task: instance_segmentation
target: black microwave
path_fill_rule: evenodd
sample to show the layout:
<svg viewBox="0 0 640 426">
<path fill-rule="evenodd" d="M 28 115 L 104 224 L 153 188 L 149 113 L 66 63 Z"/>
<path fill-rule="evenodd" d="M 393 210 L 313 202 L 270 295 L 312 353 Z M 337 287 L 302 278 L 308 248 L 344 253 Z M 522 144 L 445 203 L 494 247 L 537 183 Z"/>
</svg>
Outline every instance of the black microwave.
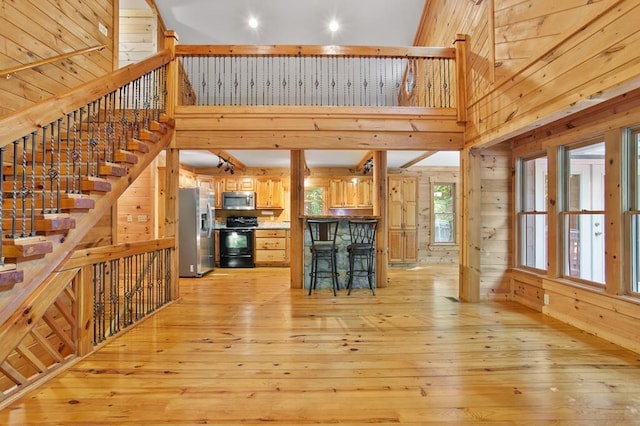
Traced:
<svg viewBox="0 0 640 426">
<path fill-rule="evenodd" d="M 222 210 L 255 210 L 256 206 L 255 202 L 256 196 L 255 192 L 245 191 L 241 191 L 237 192 L 222 192 Z"/>
</svg>

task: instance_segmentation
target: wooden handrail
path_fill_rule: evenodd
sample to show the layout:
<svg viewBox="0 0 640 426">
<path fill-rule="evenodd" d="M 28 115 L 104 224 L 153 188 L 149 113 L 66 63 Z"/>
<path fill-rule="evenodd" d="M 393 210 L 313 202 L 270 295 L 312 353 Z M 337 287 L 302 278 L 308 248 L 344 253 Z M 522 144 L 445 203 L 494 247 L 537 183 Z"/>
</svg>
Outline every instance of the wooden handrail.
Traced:
<svg viewBox="0 0 640 426">
<path fill-rule="evenodd" d="M 164 50 L 139 63 L 133 64 L 91 81 L 73 89 L 32 106 L 21 109 L 0 118 L 0 147 L 5 146 L 20 138 L 33 132 L 73 111 L 82 107 L 88 103 L 105 95 L 157 68 L 168 63 L 173 59 L 170 50 Z"/>
<path fill-rule="evenodd" d="M 322 46 L 308 45 L 304 46 L 288 45 L 176 45 L 176 56 L 241 56 L 245 55 L 272 56 L 282 55 L 289 56 L 339 56 L 362 57 L 422 57 L 455 58 L 455 49 L 442 47 L 380 47 L 358 46 Z"/>
<path fill-rule="evenodd" d="M 0 71 L 0 76 L 6 76 L 6 78 L 10 78 L 11 75 L 21 71 L 29 69 L 48 64 L 59 61 L 78 55 L 104 49 L 107 45 L 99 45 L 59 55 L 53 57 L 40 60 L 27 64 L 23 64 L 16 66 Z"/>
</svg>

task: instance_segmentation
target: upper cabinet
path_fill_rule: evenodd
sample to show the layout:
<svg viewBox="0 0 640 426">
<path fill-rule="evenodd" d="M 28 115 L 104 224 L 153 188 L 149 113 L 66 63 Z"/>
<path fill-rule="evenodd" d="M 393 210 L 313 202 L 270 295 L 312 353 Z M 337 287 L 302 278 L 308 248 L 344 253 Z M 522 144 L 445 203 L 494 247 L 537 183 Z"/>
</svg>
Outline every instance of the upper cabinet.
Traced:
<svg viewBox="0 0 640 426">
<path fill-rule="evenodd" d="M 329 208 L 339 208 L 343 209 L 354 208 L 373 208 L 373 180 L 369 177 L 348 177 L 344 178 L 331 179 L 329 186 Z"/>
<path fill-rule="evenodd" d="M 235 178 L 231 177 L 227 177 L 223 180 L 225 181 L 224 187 L 224 191 L 228 192 L 239 191 L 256 191 L 254 179 L 250 177 L 239 177 Z"/>
<path fill-rule="evenodd" d="M 281 178 L 263 177 L 255 178 L 256 204 L 256 209 L 283 209 L 285 206 L 285 198 L 284 183 Z"/>
</svg>

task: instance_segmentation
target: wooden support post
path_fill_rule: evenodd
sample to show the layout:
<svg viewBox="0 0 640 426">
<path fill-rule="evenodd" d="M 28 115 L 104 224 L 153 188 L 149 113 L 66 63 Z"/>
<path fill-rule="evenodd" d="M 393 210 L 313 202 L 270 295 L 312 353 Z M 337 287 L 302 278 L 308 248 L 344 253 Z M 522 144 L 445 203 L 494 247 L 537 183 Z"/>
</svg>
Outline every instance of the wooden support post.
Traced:
<svg viewBox="0 0 640 426">
<path fill-rule="evenodd" d="M 632 281 L 624 279 L 626 269 L 623 265 L 630 265 L 621 257 L 629 250 L 625 250 L 626 241 L 622 231 L 624 222 L 623 197 L 622 193 L 624 186 L 622 144 L 622 133 L 618 128 L 605 133 L 605 187 L 607 191 L 605 199 L 605 219 L 601 226 L 605 236 L 605 271 L 606 293 L 614 295 L 620 295 L 625 294 L 627 290 L 624 284 Z"/>
<path fill-rule="evenodd" d="M 460 220 L 460 240 L 459 295 L 461 300 L 468 302 L 478 302 L 480 298 L 480 277 L 481 243 L 480 239 L 481 231 L 481 202 L 480 156 L 477 150 L 467 148 L 461 152 L 462 210 Z"/>
<path fill-rule="evenodd" d="M 93 317 L 94 301 L 93 270 L 92 265 L 88 265 L 81 268 L 74 279 L 77 293 L 77 298 L 76 302 L 77 310 L 77 355 L 81 357 L 93 352 L 93 333 L 94 315 Z"/>
<path fill-rule="evenodd" d="M 456 85 L 457 89 L 456 98 L 457 120 L 460 124 L 467 121 L 466 111 L 467 105 L 467 86 L 468 82 L 467 77 L 467 63 L 468 51 L 467 36 L 462 34 L 458 34 L 454 43 L 455 47 L 456 63 Z"/>
<path fill-rule="evenodd" d="M 179 279 L 178 275 L 179 267 L 178 262 L 179 254 L 178 252 L 179 248 L 177 243 L 178 239 L 179 204 L 178 203 L 179 181 L 179 171 L 180 167 L 179 160 L 179 150 L 175 149 L 166 149 L 165 194 L 165 237 L 174 238 L 175 246 L 174 254 L 171 258 L 171 291 L 172 299 L 176 299 L 179 295 Z"/>
<path fill-rule="evenodd" d="M 304 240 L 303 233 L 302 202 L 304 194 L 304 159 L 302 150 L 291 150 L 290 155 L 290 226 L 290 266 L 291 288 L 303 288 L 304 278 Z"/>
<path fill-rule="evenodd" d="M 548 230 L 547 243 L 547 273 L 549 278 L 556 278 L 561 275 L 560 250 L 562 242 L 560 231 L 561 230 L 559 213 L 563 201 L 558 198 L 561 193 L 558 187 L 558 146 L 549 146 L 547 149 L 547 187 L 547 226 Z M 518 228 L 517 226 L 512 226 L 514 230 Z M 519 240 L 516 236 L 515 240 Z"/>
<path fill-rule="evenodd" d="M 376 235 L 376 263 L 375 267 L 376 287 L 380 288 L 384 288 L 388 286 L 388 238 L 387 221 L 388 213 L 387 164 L 387 151 L 375 151 L 373 157 L 373 181 L 375 190 L 374 193 L 374 215 L 378 216 L 379 220 Z"/>
</svg>

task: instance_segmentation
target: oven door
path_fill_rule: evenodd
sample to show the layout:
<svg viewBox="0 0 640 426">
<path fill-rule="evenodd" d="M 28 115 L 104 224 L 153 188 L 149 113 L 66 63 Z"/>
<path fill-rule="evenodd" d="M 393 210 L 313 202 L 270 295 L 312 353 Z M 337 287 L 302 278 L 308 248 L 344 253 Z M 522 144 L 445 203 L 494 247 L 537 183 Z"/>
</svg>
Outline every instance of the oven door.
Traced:
<svg viewBox="0 0 640 426">
<path fill-rule="evenodd" d="M 221 229 L 219 241 L 220 257 L 220 267 L 231 268 L 251 268 L 255 266 L 254 261 L 254 229 Z"/>
</svg>

